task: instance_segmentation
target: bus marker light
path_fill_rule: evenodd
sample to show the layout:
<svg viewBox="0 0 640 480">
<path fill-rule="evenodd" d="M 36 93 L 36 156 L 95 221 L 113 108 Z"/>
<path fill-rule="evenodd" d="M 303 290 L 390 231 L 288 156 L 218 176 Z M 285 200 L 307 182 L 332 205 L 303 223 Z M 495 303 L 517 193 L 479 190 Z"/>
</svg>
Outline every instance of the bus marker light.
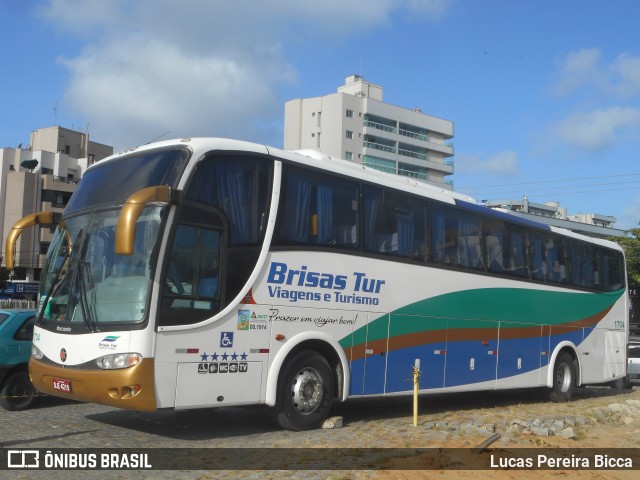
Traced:
<svg viewBox="0 0 640 480">
<path fill-rule="evenodd" d="M 185 354 L 183 353 L 190 354 L 199 354 L 199 348 L 178 348 L 174 350 L 176 354 Z"/>
<path fill-rule="evenodd" d="M 482 341 L 482 345 L 484 346 L 488 346 L 489 342 L 487 341 Z"/>
<path fill-rule="evenodd" d="M 434 350 L 434 355 L 444 355 L 446 354 L 446 350 Z"/>
<path fill-rule="evenodd" d="M 275 336 L 275 340 L 280 341 L 284 340 L 285 339 L 285 335 L 281 334 L 276 334 Z"/>
</svg>

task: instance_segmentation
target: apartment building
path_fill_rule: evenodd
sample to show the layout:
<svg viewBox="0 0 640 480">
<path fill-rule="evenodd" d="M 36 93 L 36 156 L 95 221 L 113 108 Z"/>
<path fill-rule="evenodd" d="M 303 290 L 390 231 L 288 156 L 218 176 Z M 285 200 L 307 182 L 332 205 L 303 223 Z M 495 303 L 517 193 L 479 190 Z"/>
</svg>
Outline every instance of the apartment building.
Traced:
<svg viewBox="0 0 640 480">
<path fill-rule="evenodd" d="M 383 102 L 383 88 L 367 81 L 359 75 L 352 75 L 346 78 L 344 85 L 338 88 L 336 93 L 318 97 L 289 100 L 285 105 L 284 149 L 289 150 L 312 149 L 334 157 L 350 160 L 375 169 L 416 178 L 449 190 L 453 190 L 453 183 L 447 177 L 453 174 L 453 145 L 449 141 L 453 136 L 453 122 L 422 113 L 419 108 L 409 109 Z"/>
<path fill-rule="evenodd" d="M 112 154 L 113 147 L 90 141 L 87 134 L 57 126 L 37 130 L 31 133 L 30 144 L 25 148 L 0 148 L 0 232 L 2 232 L 2 256 L 3 258 L 6 239 L 12 227 L 20 218 L 35 212 L 49 210 L 61 214 L 83 173 L 89 165 Z M 38 281 L 46 252 L 51 240 L 54 228 L 36 227 L 25 230 L 16 244 L 15 269 L 15 280 Z"/>
</svg>

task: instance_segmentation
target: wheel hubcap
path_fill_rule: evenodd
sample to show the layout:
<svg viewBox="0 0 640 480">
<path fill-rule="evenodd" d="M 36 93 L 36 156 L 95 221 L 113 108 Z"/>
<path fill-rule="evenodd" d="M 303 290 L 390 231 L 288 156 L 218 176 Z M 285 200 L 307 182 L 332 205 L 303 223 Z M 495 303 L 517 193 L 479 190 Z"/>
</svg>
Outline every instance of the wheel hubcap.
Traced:
<svg viewBox="0 0 640 480">
<path fill-rule="evenodd" d="M 561 364 L 558 370 L 557 376 L 556 383 L 558 387 L 561 392 L 567 392 L 571 384 L 571 372 L 569 366 L 565 364 Z"/>
<path fill-rule="evenodd" d="M 298 412 L 308 414 L 316 410 L 321 405 L 323 394 L 323 386 L 321 378 L 316 371 L 310 368 L 306 368 L 299 371 L 293 379 L 291 393 L 292 401 L 293 405 Z"/>
</svg>

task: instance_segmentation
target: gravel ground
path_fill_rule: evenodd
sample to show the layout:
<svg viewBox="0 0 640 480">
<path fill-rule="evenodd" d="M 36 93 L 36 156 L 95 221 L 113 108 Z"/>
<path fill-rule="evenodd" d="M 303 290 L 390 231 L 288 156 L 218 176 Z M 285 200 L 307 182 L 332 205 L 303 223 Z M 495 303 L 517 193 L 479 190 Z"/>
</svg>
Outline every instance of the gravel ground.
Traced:
<svg viewBox="0 0 640 480">
<path fill-rule="evenodd" d="M 551 448 L 635 447 L 640 445 L 640 388 L 632 391 L 603 388 L 580 388 L 572 403 L 556 404 L 548 402 L 544 391 L 485 392 L 420 397 L 418 427 L 412 425 L 412 399 L 408 397 L 348 401 L 334 406 L 331 416 L 342 417 L 343 427 L 302 432 L 283 431 L 274 426 L 266 408 L 234 408 L 147 413 L 124 411 L 97 405 L 68 402 L 53 398 L 41 398 L 34 409 L 23 412 L 0 412 L 0 442 L 3 448 L 141 448 L 243 448 L 249 454 L 260 448 L 281 448 L 270 453 L 287 465 L 288 448 L 411 448 L 476 447 L 488 439 L 500 435 L 491 448 Z M 135 473 L 137 479 L 215 479 L 219 478 L 264 479 L 358 479 L 427 478 L 453 472 L 432 471 L 422 472 L 399 472 L 403 459 L 387 460 L 391 472 L 338 470 L 202 471 L 150 471 Z M 62 478 L 69 480 L 80 478 L 131 478 L 132 472 L 102 471 L 12 472 L 11 478 Z M 600 476 L 592 478 L 627 478 Z"/>
</svg>

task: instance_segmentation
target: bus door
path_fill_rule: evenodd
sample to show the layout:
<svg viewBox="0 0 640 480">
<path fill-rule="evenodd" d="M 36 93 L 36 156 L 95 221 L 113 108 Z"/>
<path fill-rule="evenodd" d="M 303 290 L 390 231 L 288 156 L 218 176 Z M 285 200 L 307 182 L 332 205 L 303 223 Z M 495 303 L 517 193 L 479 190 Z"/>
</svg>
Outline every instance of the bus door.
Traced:
<svg viewBox="0 0 640 480">
<path fill-rule="evenodd" d="M 417 360 L 419 360 L 421 373 L 420 382 L 420 389 L 443 389 L 447 344 L 446 338 L 447 324 L 446 319 L 415 315 L 391 315 L 389 347 L 389 355 L 387 369 L 386 393 L 394 392 L 409 391 L 413 389 L 413 368 Z"/>
<path fill-rule="evenodd" d="M 162 272 L 158 326 L 189 326 L 211 318 L 220 311 L 225 292 L 223 252 L 226 241 L 226 227 L 224 218 L 213 208 L 184 201 L 178 208 L 175 224 L 170 236 Z M 181 403 L 181 392 L 190 396 L 187 403 L 198 402 L 193 397 L 193 391 L 202 391 L 186 384 L 190 378 L 201 386 L 205 383 L 199 371 L 203 368 L 202 364 L 217 346 L 212 334 L 208 342 L 203 342 L 204 336 L 201 329 L 197 330 L 186 328 L 180 331 L 158 332 L 156 352 L 156 385 L 172 385 L 177 404 Z M 166 395 L 170 395 L 171 387 L 166 386 Z M 206 380 L 214 379 L 214 375 L 207 375 Z M 202 398 L 203 403 L 209 403 L 210 399 Z M 168 398 L 160 403 L 171 402 Z M 170 379 L 170 374 L 178 376 Z M 198 352 L 189 354 L 184 352 Z"/>
<path fill-rule="evenodd" d="M 447 335 L 447 358 L 445 376 L 445 387 L 456 387 L 487 382 L 495 382 L 497 373 L 499 323 L 494 321 L 468 319 L 449 319 Z"/>
</svg>

